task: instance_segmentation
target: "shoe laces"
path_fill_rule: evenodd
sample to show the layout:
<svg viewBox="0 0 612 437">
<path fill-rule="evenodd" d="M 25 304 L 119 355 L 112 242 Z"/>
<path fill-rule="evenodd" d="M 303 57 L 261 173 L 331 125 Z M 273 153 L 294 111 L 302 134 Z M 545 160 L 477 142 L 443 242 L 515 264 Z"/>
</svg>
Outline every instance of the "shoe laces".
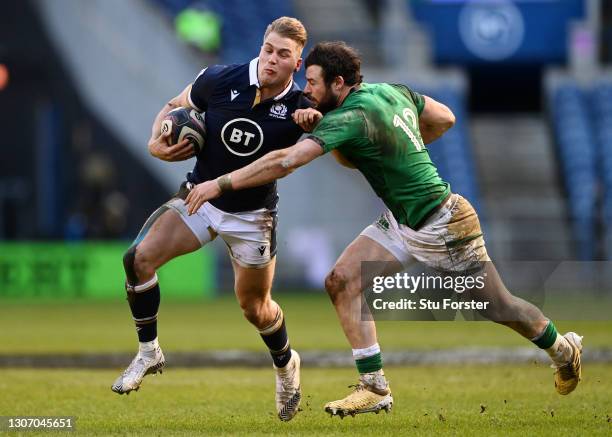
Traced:
<svg viewBox="0 0 612 437">
<path fill-rule="evenodd" d="M 133 360 L 128 367 L 124 372 L 123 376 L 136 376 L 141 374 L 145 372 L 147 365 L 144 357 L 139 353 Z"/>
<path fill-rule="evenodd" d="M 573 364 L 573 357 L 572 360 L 566 364 L 561 366 L 558 366 L 554 365 L 551 367 L 555 368 L 561 377 L 561 379 L 565 380 L 573 378 L 577 375 L 576 374 Z"/>
<path fill-rule="evenodd" d="M 285 402 L 289 400 L 293 395 L 296 389 L 297 388 L 293 386 L 293 382 L 295 373 L 295 365 L 290 368 L 284 369 L 278 369 L 277 374 L 279 378 L 280 384 L 280 388 L 279 395 L 282 401 Z"/>
<path fill-rule="evenodd" d="M 353 392 L 357 392 L 359 391 L 366 390 L 367 389 L 364 383 L 360 381 L 358 384 L 354 384 L 348 385 L 348 388 L 353 388 Z"/>
</svg>

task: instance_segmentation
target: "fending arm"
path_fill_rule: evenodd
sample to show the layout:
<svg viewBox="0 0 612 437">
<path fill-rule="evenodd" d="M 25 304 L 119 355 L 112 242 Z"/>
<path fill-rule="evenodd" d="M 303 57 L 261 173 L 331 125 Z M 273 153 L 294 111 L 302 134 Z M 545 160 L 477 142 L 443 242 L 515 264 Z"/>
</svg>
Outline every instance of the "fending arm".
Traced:
<svg viewBox="0 0 612 437">
<path fill-rule="evenodd" d="M 211 181 L 207 181 L 199 184 L 191 190 L 185 201 L 190 215 L 197 211 L 204 202 L 218 197 L 225 191 L 239 190 L 264 185 L 286 176 L 324 153 L 322 147 L 316 142 L 310 139 L 305 139 L 290 147 L 270 152 L 257 160 L 246 166 Z"/>
</svg>

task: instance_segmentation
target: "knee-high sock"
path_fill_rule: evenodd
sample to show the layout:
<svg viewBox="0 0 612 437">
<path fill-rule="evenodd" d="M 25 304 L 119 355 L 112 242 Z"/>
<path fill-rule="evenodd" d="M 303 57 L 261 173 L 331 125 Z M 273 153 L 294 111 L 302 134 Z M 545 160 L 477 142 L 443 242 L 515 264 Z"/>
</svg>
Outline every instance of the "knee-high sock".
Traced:
<svg viewBox="0 0 612 437">
<path fill-rule="evenodd" d="M 283 313 L 280 307 L 278 308 L 276 316 L 273 322 L 265 328 L 258 330 L 264 342 L 268 347 L 274 363 L 277 368 L 285 367 L 291 358 L 291 350 Z"/>
<path fill-rule="evenodd" d="M 134 319 L 139 340 L 141 343 L 152 341 L 157 338 L 157 318 L 160 302 L 160 290 L 156 274 L 151 280 L 142 285 L 132 286 L 126 283 L 127 295 L 130 308 Z"/>
</svg>

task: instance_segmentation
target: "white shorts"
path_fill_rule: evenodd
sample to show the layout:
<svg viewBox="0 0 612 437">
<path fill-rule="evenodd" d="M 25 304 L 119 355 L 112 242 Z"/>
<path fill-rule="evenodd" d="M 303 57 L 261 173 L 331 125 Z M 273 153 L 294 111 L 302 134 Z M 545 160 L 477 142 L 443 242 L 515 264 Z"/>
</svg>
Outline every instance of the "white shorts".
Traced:
<svg viewBox="0 0 612 437">
<path fill-rule="evenodd" d="M 264 208 L 257 210 L 233 213 L 225 212 L 207 202 L 202 205 L 194 215 L 188 215 L 183 198 L 174 198 L 165 205 L 176 211 L 198 239 L 203 246 L 214 239 L 208 229 L 222 237 L 228 247 L 230 255 L 235 262 L 244 267 L 253 268 L 261 268 L 266 266 L 274 257 L 276 253 L 276 225 L 277 221 L 276 210 L 271 210 Z"/>
<path fill-rule="evenodd" d="M 481 268 L 484 261 L 490 261 L 486 250 L 485 244 L 477 214 L 470 203 L 464 198 L 457 194 L 452 194 L 447 200 L 437 211 L 432 214 L 418 230 L 414 230 L 404 224 L 398 224 L 390 210 L 385 211 L 376 222 L 364 229 L 361 234 L 377 242 L 385 248 L 407 268 L 417 262 L 422 263 L 429 267 L 440 271 L 457 272 L 462 272 Z"/>
</svg>

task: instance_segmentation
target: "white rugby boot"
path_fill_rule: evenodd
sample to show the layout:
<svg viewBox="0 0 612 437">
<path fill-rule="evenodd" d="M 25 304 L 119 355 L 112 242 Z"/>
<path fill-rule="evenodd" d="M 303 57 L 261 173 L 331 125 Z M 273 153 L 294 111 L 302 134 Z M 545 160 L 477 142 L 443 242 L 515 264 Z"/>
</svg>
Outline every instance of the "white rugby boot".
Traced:
<svg viewBox="0 0 612 437">
<path fill-rule="evenodd" d="M 274 365 L 276 372 L 276 405 L 278 416 L 281 421 L 290 421 L 298 412 L 301 399 L 300 372 L 300 357 L 296 350 L 291 350 L 292 355 L 286 366 L 279 368 Z"/>
<path fill-rule="evenodd" d="M 142 381 L 146 375 L 159 373 L 161 374 L 165 365 L 165 359 L 161 348 L 158 346 L 149 352 L 139 351 L 137 355 L 126 369 L 115 381 L 111 388 L 115 392 L 119 394 L 128 394 L 133 390 L 138 391 Z"/>
</svg>

